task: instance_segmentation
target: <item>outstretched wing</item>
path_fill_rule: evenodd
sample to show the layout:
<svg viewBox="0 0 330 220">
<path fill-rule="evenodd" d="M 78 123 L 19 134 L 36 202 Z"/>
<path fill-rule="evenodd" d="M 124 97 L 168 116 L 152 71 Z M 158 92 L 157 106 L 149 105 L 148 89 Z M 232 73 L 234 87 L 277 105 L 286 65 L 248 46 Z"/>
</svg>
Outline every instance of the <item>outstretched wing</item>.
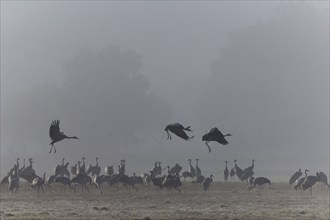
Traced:
<svg viewBox="0 0 330 220">
<path fill-rule="evenodd" d="M 178 129 L 184 130 L 185 129 L 183 125 L 179 123 L 174 123 L 170 125 Z"/>
<path fill-rule="evenodd" d="M 188 135 L 186 134 L 184 130 L 183 130 L 179 128 L 175 127 L 170 130 L 170 131 L 177 135 L 179 137 L 185 140 L 189 140 L 190 139 Z"/>
<path fill-rule="evenodd" d="M 59 137 L 63 135 L 63 134 L 64 133 L 60 132 L 59 123 L 61 121 L 57 120 L 53 120 L 55 121 L 52 121 L 49 131 L 49 134 L 52 141 L 54 141 L 58 140 Z"/>
<path fill-rule="evenodd" d="M 220 136 L 224 137 L 224 136 L 217 127 L 212 128 L 209 132 L 210 133 L 214 136 L 217 137 L 215 136 L 219 136 L 220 138 Z"/>
<path fill-rule="evenodd" d="M 218 142 L 223 145 L 227 145 L 228 143 L 224 136 L 217 127 L 212 128 L 209 132 L 208 132 L 211 137 L 211 139 Z"/>
</svg>

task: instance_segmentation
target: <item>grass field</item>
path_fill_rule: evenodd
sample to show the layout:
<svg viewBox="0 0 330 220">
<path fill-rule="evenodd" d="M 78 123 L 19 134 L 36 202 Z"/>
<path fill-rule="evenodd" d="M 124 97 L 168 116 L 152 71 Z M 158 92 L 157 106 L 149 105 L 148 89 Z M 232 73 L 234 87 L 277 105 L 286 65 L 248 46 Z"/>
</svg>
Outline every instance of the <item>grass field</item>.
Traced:
<svg viewBox="0 0 330 220">
<path fill-rule="evenodd" d="M 201 186 L 186 182 L 181 188 L 183 193 L 176 192 L 160 191 L 152 187 L 148 188 L 139 187 L 139 191 L 126 189 L 122 187 L 118 189 L 105 186 L 101 195 L 92 185 L 89 192 L 80 192 L 75 193 L 71 190 L 55 184 L 51 189 L 45 188 L 45 193 L 38 196 L 37 192 L 22 183 L 19 193 L 10 194 L 6 188 L 1 188 L 1 219 L 108 219 L 222 219 L 282 219 L 330 219 L 329 189 L 318 186 L 314 186 L 312 197 L 309 191 L 301 192 L 292 190 L 287 183 L 274 183 L 270 186 L 265 186 L 263 190 L 259 191 L 255 189 L 248 191 L 244 183 L 220 182 L 214 182 L 207 192 L 201 191 Z"/>
</svg>

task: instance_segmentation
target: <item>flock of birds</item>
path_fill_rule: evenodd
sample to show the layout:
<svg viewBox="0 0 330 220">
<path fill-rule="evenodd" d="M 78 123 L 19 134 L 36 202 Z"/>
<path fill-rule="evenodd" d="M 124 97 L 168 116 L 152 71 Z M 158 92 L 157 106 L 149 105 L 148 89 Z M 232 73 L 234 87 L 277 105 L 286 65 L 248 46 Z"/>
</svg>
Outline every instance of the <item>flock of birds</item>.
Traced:
<svg viewBox="0 0 330 220">
<path fill-rule="evenodd" d="M 60 183 L 72 190 L 75 192 L 79 185 L 83 192 L 85 190 L 89 191 L 88 185 L 95 185 L 98 190 L 102 193 L 103 184 L 107 184 L 111 187 L 118 187 L 120 184 L 133 189 L 138 190 L 138 185 L 146 187 L 150 186 L 151 184 L 160 189 L 165 189 L 170 190 L 174 189 L 181 193 L 180 187 L 182 186 L 181 178 L 192 178 L 194 183 L 198 183 L 202 184 L 203 189 L 207 190 L 213 180 L 213 174 L 206 178 L 201 174 L 201 170 L 198 165 L 198 159 L 195 159 L 197 163 L 195 169 L 191 164 L 192 159 L 189 159 L 189 170 L 181 173 L 182 167 L 178 164 L 172 167 L 168 166 L 164 168 L 161 167 L 161 162 L 156 161 L 149 173 L 144 173 L 138 176 L 134 173 L 131 177 L 126 174 L 126 160 L 121 160 L 118 166 L 118 171 L 116 174 L 114 171 L 113 165 L 104 167 L 104 172 L 106 173 L 101 175 L 101 168 L 98 162 L 98 158 L 96 158 L 96 165 L 89 164 L 86 168 L 85 158 L 83 157 L 81 161 L 79 161 L 73 166 L 69 167 L 69 162 L 65 163 L 65 159 L 63 158 L 61 163 L 54 168 L 54 174 L 50 175 L 46 180 L 46 173 L 44 173 L 42 177 L 36 175 L 36 173 L 33 167 L 33 159 L 29 158 L 29 165 L 25 167 L 25 159 L 22 167 L 19 166 L 19 158 L 17 158 L 16 162 L 6 175 L 1 181 L 1 186 L 8 184 L 8 187 L 11 192 L 17 192 L 19 189 L 19 179 L 22 178 L 33 188 L 37 190 L 39 195 L 40 190 L 44 193 L 44 185 L 48 185 L 49 189 L 54 183 Z M 167 169 L 167 173 L 162 175 L 163 171 Z"/>
<path fill-rule="evenodd" d="M 328 183 L 328 179 L 326 174 L 322 172 L 316 172 L 316 174 L 315 176 L 311 175 L 308 175 L 309 170 L 305 169 L 305 176 L 301 177 L 302 176 L 301 167 L 299 170 L 292 175 L 289 181 L 290 186 L 291 185 L 293 184 L 295 190 L 298 190 L 298 188 L 301 192 L 301 188 L 304 191 L 309 188 L 310 190 L 311 195 L 312 193 L 312 186 L 319 182 L 321 183 L 321 186 L 324 185 L 328 186 L 330 190 L 330 186 Z"/>
<path fill-rule="evenodd" d="M 126 160 L 121 160 L 118 166 L 118 172 L 114 172 L 113 165 L 104 167 L 105 174 L 101 174 L 101 168 L 97 157 L 95 166 L 89 164 L 86 169 L 86 158 L 82 157 L 82 161 L 78 161 L 74 166 L 69 167 L 69 162 L 65 162 L 64 157 L 61 163 L 54 168 L 54 174 L 50 175 L 46 181 L 46 172 L 42 177 L 38 176 L 33 168 L 33 159 L 29 158 L 29 165 L 25 167 L 25 159 L 22 167 L 19 166 L 19 157 L 16 162 L 6 175 L 1 181 L 1 186 L 8 184 L 8 187 L 11 192 L 17 192 L 19 189 L 19 179 L 22 178 L 33 188 L 37 190 L 39 195 L 40 189 L 43 193 L 45 183 L 50 188 L 54 183 L 59 183 L 76 192 L 77 189 L 81 188 L 82 192 L 85 190 L 89 191 L 87 184 L 94 185 L 102 194 L 102 189 L 106 183 L 111 187 L 117 187 L 121 185 L 137 190 L 139 185 L 147 187 L 153 185 L 160 190 L 165 189 L 172 191 L 173 189 L 181 192 L 180 188 L 182 184 L 181 178 L 185 181 L 189 177 L 194 184 L 201 184 L 203 190 L 205 191 L 209 188 L 214 176 L 212 174 L 208 177 L 204 177 L 199 166 L 199 159 L 196 159 L 196 163 L 195 168 L 192 164 L 192 160 L 188 158 L 189 167 L 187 171 L 182 171 L 182 166 L 177 163 L 173 167 L 167 166 L 163 168 L 161 166 L 162 162 L 156 161 L 153 168 L 149 171 L 138 176 L 134 172 L 132 176 L 126 175 Z M 271 184 L 271 181 L 265 177 L 254 177 L 254 164 L 255 160 L 253 158 L 251 166 L 241 169 L 237 164 L 237 160 L 234 160 L 234 166 L 229 172 L 228 165 L 228 161 L 225 161 L 225 168 L 223 173 L 224 181 L 227 182 L 229 177 L 233 178 L 237 177 L 239 180 L 248 184 L 247 189 L 250 190 L 258 186 L 258 190 L 262 189 L 264 184 Z M 317 172 L 315 176 L 307 175 L 308 169 L 305 170 L 305 176 L 301 178 L 302 174 L 301 169 L 293 174 L 289 181 L 290 185 L 294 184 L 294 189 L 304 190 L 309 189 L 312 195 L 312 186 L 318 182 L 322 183 L 330 188 L 326 175 L 322 172 Z M 49 131 L 51 142 L 50 154 L 54 147 L 54 153 L 56 153 L 55 143 L 65 139 L 78 139 L 76 136 L 70 137 L 60 131 L 59 120 L 54 120 L 51 124 Z M 211 149 L 208 143 L 214 141 L 226 146 L 228 143 L 225 137 L 232 134 L 223 135 L 216 126 L 203 135 L 202 139 L 205 143 L 210 153 Z M 185 131 L 192 132 L 190 126 L 186 127 L 178 123 L 166 125 L 167 138 L 172 139 L 170 132 L 187 141 L 193 139 L 194 136 L 189 137 Z M 167 168 L 167 173 L 163 173 Z"/>
<path fill-rule="evenodd" d="M 52 140 L 50 144 L 51 148 L 49 153 L 51 153 L 53 148 L 54 148 L 54 153 L 56 153 L 56 149 L 54 145 L 55 143 L 60 141 L 64 139 L 80 139 L 75 136 L 72 136 L 72 137 L 65 135 L 60 129 L 59 125 L 60 121 L 58 120 L 54 120 L 51 124 L 49 131 L 49 133 L 51 140 Z M 228 141 L 224 138 L 227 136 L 233 136 L 230 134 L 223 135 L 216 126 L 215 128 L 210 129 L 207 133 L 203 135 L 202 140 L 203 142 L 204 140 L 207 147 L 208 147 L 209 153 L 211 152 L 211 148 L 208 144 L 209 142 L 214 141 L 219 143 L 223 145 L 228 145 Z M 169 131 L 181 138 L 187 141 L 193 139 L 194 137 L 195 136 L 190 137 L 187 135 L 185 131 L 188 131 L 193 132 L 190 128 L 190 126 L 186 127 L 179 123 L 172 123 L 174 124 L 170 124 L 165 127 L 165 131 L 167 132 L 167 139 L 172 139 L 171 135 L 170 135 Z"/>
<path fill-rule="evenodd" d="M 86 158 L 83 157 L 81 161 L 79 161 L 73 166 L 69 167 L 69 162 L 65 162 L 63 157 L 62 163 L 57 165 L 54 169 L 54 173 L 46 178 L 46 174 L 44 171 L 43 176 L 37 176 L 33 166 L 33 159 L 29 158 L 29 165 L 25 167 L 25 159 L 22 167 L 19 166 L 19 157 L 16 162 L 1 181 L 0 185 L 4 186 L 8 184 L 8 189 L 12 192 L 18 192 L 20 183 L 19 178 L 24 179 L 32 188 L 36 189 L 39 195 L 40 190 L 44 193 L 44 184 L 50 188 L 56 183 L 64 185 L 75 192 L 80 189 L 83 193 L 85 190 L 90 191 L 88 186 L 94 185 L 101 194 L 105 186 L 114 187 L 118 188 L 121 185 L 127 188 L 138 190 L 138 186 L 149 188 L 153 186 L 160 190 L 165 189 L 169 191 L 176 190 L 181 193 L 182 179 L 185 183 L 187 178 L 194 184 L 199 184 L 204 191 L 207 191 L 213 181 L 213 175 L 206 177 L 202 174 L 202 170 L 199 166 L 199 160 L 197 157 L 195 166 L 192 165 L 192 159 L 188 159 L 188 169 L 182 172 L 183 168 L 178 162 L 173 166 L 165 166 L 163 169 L 160 161 L 156 161 L 150 171 L 139 175 L 134 174 L 130 176 L 126 174 L 126 161 L 122 159 L 118 165 L 118 172 L 115 173 L 113 165 L 104 167 L 104 174 L 101 174 L 101 168 L 97 157 L 95 165 L 89 164 L 86 168 Z M 223 172 L 224 181 L 227 182 L 230 178 L 233 180 L 237 177 L 240 182 L 246 182 L 249 191 L 257 186 L 260 191 L 265 183 L 271 185 L 271 181 L 265 177 L 254 177 L 254 164 L 255 160 L 253 158 L 251 166 L 241 169 L 237 164 L 237 160 L 234 160 L 234 167 L 228 170 L 228 161 L 225 161 L 225 168 Z M 303 175 L 300 169 L 290 177 L 289 184 L 296 190 L 304 190 L 309 189 L 312 195 L 312 187 L 318 182 L 330 188 L 327 177 L 323 172 L 317 172 L 315 176 L 307 175 L 308 169 L 305 170 L 305 176 L 301 177 Z"/>
</svg>

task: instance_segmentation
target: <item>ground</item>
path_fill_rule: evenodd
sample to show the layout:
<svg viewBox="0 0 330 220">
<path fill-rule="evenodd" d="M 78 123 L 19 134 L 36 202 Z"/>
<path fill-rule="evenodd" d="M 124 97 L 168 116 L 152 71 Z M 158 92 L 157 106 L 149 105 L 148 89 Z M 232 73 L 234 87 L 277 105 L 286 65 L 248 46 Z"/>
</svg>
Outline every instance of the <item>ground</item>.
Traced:
<svg viewBox="0 0 330 220">
<path fill-rule="evenodd" d="M 94 187 L 90 187 L 91 192 L 81 192 L 74 193 L 69 189 L 64 190 L 58 186 L 54 186 L 51 190 L 46 187 L 44 195 L 41 191 L 39 197 L 36 191 L 22 184 L 19 192 L 12 194 L 8 192 L 7 187 L 1 189 L 1 219 L 116 219 L 235 219 L 239 220 L 252 219 L 276 219 L 280 220 L 289 219 L 330 219 L 329 189 L 315 186 L 311 196 L 309 191 L 302 192 L 294 191 L 287 183 L 274 183 L 270 186 L 265 186 L 263 190 L 259 191 L 255 189 L 248 191 L 244 183 L 220 182 L 213 182 L 207 192 L 202 191 L 201 186 L 190 183 L 186 183 L 181 187 L 182 193 L 176 191 L 170 192 L 157 190 L 152 187 L 147 189 L 142 187 L 137 191 L 121 188 L 117 189 L 105 187 L 101 195 Z"/>
</svg>

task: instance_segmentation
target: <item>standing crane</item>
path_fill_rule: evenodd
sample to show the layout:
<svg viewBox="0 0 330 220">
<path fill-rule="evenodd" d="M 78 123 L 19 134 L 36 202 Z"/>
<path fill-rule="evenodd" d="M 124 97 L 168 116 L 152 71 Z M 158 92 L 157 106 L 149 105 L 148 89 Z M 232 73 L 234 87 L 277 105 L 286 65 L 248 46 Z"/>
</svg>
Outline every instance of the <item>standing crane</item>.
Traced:
<svg viewBox="0 0 330 220">
<path fill-rule="evenodd" d="M 195 165 L 196 175 L 197 177 L 202 175 L 201 172 L 201 168 L 200 170 L 199 166 L 198 162 L 199 164 L 199 160 L 200 159 L 196 158 L 196 167 Z"/>
<path fill-rule="evenodd" d="M 226 167 L 225 165 L 224 176 L 224 181 L 226 182 L 228 180 L 229 172 L 227 165 L 228 161 L 225 161 Z"/>
<path fill-rule="evenodd" d="M 85 159 L 87 158 L 83 157 L 82 158 L 82 163 L 83 165 L 81 167 L 79 172 L 83 174 L 86 174 L 86 168 Z"/>
<path fill-rule="evenodd" d="M 302 175 L 301 168 L 299 168 L 299 170 L 293 174 L 290 178 L 289 182 L 290 186 L 292 184 Z"/>
<path fill-rule="evenodd" d="M 213 176 L 214 177 L 211 173 L 210 177 L 205 178 L 205 180 L 203 182 L 203 190 L 206 191 L 209 187 L 213 180 Z"/>
<path fill-rule="evenodd" d="M 306 180 L 302 183 L 302 187 L 303 191 L 304 191 L 309 188 L 310 188 L 310 192 L 312 196 L 312 186 L 319 181 L 320 177 L 318 172 L 316 172 L 316 176 L 307 176 Z"/>
<path fill-rule="evenodd" d="M 162 172 L 162 170 L 161 163 L 163 162 L 158 161 L 158 165 L 156 171 L 157 171 L 156 176 L 159 175 L 157 176 L 161 176 Z"/>
<path fill-rule="evenodd" d="M 267 178 L 263 177 L 258 177 L 256 178 L 252 178 L 254 179 L 250 178 L 253 179 L 249 181 L 250 186 L 248 188 L 249 192 L 253 187 L 254 189 L 257 184 L 260 191 L 261 188 L 262 189 L 264 184 L 268 184 L 271 185 L 271 181 Z M 253 180 L 253 186 L 251 183 Z"/>
<path fill-rule="evenodd" d="M 175 165 L 175 166 L 170 169 L 170 172 L 171 174 L 180 173 L 182 169 L 182 165 L 181 167 L 177 162 Z"/>
<path fill-rule="evenodd" d="M 44 190 L 43 185 L 45 182 L 45 177 L 46 173 L 44 171 L 43 178 L 39 177 L 34 178 L 31 184 L 32 189 L 33 188 L 37 188 L 38 192 L 39 195 L 39 193 L 40 187 L 42 190 L 44 194 Z"/>
<path fill-rule="evenodd" d="M 237 160 L 235 158 L 234 162 L 235 166 L 235 172 L 237 176 L 239 179 L 240 181 L 241 179 L 241 178 L 243 171 L 237 164 Z"/>
<path fill-rule="evenodd" d="M 321 189 L 323 184 L 324 185 L 325 185 L 329 187 L 328 180 L 328 178 L 326 174 L 322 172 L 318 172 L 319 176 L 319 181 L 321 184 Z"/>
<path fill-rule="evenodd" d="M 234 179 L 235 175 L 236 175 L 235 168 L 232 168 L 230 171 L 230 177 Z"/>
<path fill-rule="evenodd" d="M 9 185 L 9 189 L 12 193 L 15 189 L 15 192 L 19 190 L 19 180 L 18 167 L 16 163 L 14 166 L 14 171 L 9 175 L 8 180 Z"/>
<path fill-rule="evenodd" d="M 302 184 L 306 179 L 308 175 L 307 176 L 307 172 L 309 172 L 309 170 L 305 169 L 305 176 L 303 177 L 298 178 L 294 183 L 294 189 L 297 190 L 299 188 L 301 191 L 301 186 Z"/>
<path fill-rule="evenodd" d="M 113 165 L 109 166 L 106 166 L 105 168 L 105 172 L 106 174 L 111 176 L 112 175 L 114 174 Z"/>
<path fill-rule="evenodd" d="M 153 171 L 152 176 L 153 174 L 155 178 L 156 177 L 158 173 L 158 162 L 157 160 L 154 164 L 154 166 L 152 170 Z"/>
<path fill-rule="evenodd" d="M 87 170 L 86 172 L 88 176 L 90 172 L 92 176 L 94 175 L 99 176 L 101 171 L 101 168 L 98 164 L 98 157 L 96 157 L 96 165 L 94 166 L 93 167 L 90 163 L 89 166 L 88 165 Z"/>
<path fill-rule="evenodd" d="M 254 158 L 252 161 L 252 165 L 243 170 L 243 172 L 240 179 L 243 181 L 247 180 L 248 178 L 254 175 L 253 168 L 254 170 L 254 160 L 255 162 Z"/>
<path fill-rule="evenodd" d="M 196 171 L 192 165 L 191 162 L 193 160 L 189 159 L 188 158 L 189 164 L 189 171 L 193 178 L 196 176 Z"/>
</svg>

